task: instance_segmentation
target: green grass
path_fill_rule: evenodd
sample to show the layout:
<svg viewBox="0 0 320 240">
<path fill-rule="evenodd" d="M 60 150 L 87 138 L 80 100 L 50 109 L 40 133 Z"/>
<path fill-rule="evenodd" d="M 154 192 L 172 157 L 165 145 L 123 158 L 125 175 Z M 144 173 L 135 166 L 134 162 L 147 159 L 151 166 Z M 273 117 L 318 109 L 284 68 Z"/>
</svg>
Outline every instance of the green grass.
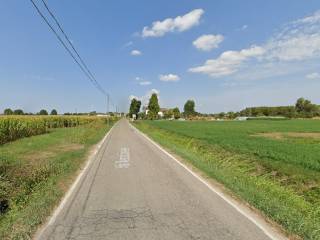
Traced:
<svg viewBox="0 0 320 240">
<path fill-rule="evenodd" d="M 4 199 L 9 201 L 9 210 L 0 215 L 0 239 L 30 239 L 39 224 L 43 223 L 50 214 L 55 206 L 62 197 L 86 158 L 91 147 L 99 141 L 109 129 L 106 123 L 102 120 L 98 120 L 92 123 L 72 128 L 60 128 L 52 130 L 47 134 L 25 138 L 0 146 L 0 200 Z"/>
<path fill-rule="evenodd" d="M 306 239 L 320 239 L 320 137 L 311 138 L 305 137 L 292 137 L 289 133 L 314 133 L 318 137 L 320 130 L 320 121 L 310 120 L 266 121 L 233 122 L 207 122 L 147 121 L 137 122 L 136 126 L 161 144 L 184 158 L 203 171 L 209 176 L 221 182 L 238 196 L 263 212 L 266 216 L 282 225 L 289 233 L 296 234 Z M 278 139 L 270 137 L 261 136 L 261 133 L 279 133 L 284 136 Z"/>
</svg>

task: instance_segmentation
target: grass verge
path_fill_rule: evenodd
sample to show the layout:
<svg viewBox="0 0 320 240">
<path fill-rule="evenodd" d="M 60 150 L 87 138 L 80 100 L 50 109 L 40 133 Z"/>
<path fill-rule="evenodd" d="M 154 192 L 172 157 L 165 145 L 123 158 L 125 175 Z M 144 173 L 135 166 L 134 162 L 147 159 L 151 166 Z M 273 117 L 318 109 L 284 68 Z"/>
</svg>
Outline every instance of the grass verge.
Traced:
<svg viewBox="0 0 320 240">
<path fill-rule="evenodd" d="M 108 127 L 104 120 L 98 120 L 91 123 L 72 128 L 61 128 L 52 130 L 47 134 L 25 138 L 0 146 L 0 200 L 7 201 L 9 207 L 0 214 L 0 239 L 30 239 L 39 224 L 43 223 L 63 196 L 65 192 L 88 155 L 92 146 L 102 139 L 112 124 Z"/>
<path fill-rule="evenodd" d="M 134 125 L 148 135 L 154 140 L 190 162 L 196 167 L 223 184 L 238 196 L 243 199 L 256 208 L 260 210 L 269 218 L 280 224 L 286 229 L 288 233 L 298 235 L 305 239 L 320 240 L 320 202 L 314 198 L 310 201 L 300 194 L 289 184 L 283 184 L 283 176 L 278 176 L 274 175 L 272 169 L 266 167 L 263 162 L 259 160 L 257 155 L 242 152 L 223 147 L 218 144 L 211 143 L 202 139 L 197 138 L 178 133 L 173 130 L 168 130 L 162 129 L 160 125 L 171 124 L 165 123 L 138 122 Z"/>
</svg>

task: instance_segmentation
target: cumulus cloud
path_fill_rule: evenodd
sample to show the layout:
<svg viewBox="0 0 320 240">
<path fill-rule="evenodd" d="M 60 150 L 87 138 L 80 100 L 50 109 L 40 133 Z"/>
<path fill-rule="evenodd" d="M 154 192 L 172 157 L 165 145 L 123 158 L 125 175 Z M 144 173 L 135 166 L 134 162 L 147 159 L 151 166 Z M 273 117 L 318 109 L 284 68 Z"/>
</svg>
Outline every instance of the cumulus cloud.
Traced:
<svg viewBox="0 0 320 240">
<path fill-rule="evenodd" d="M 142 52 L 138 50 L 132 50 L 130 54 L 133 56 L 138 56 L 142 55 Z"/>
<path fill-rule="evenodd" d="M 318 58 L 320 57 L 320 10 L 312 15 L 292 22 L 285 25 L 281 31 L 280 31 L 267 41 L 259 46 L 254 46 L 237 51 L 229 51 L 223 52 L 217 59 L 209 59 L 201 66 L 190 68 L 189 71 L 195 73 L 201 73 L 206 74 L 212 77 L 218 77 L 230 75 L 236 73 L 241 67 L 245 65 L 244 63 L 250 60 L 256 64 L 258 63 L 262 69 L 261 65 L 266 65 L 274 63 L 275 67 L 274 71 L 280 63 L 285 63 L 288 65 L 293 65 L 298 61 L 302 62 Z M 252 70 L 247 65 L 249 73 Z M 295 71 L 292 67 L 291 71 Z M 255 65 L 251 66 L 252 67 L 256 67 Z"/>
<path fill-rule="evenodd" d="M 308 74 L 306 76 L 307 79 L 313 79 L 311 80 L 316 79 L 320 79 L 320 73 L 316 72 Z"/>
<path fill-rule="evenodd" d="M 159 79 L 162 81 L 168 82 L 179 81 L 180 79 L 180 77 L 178 75 L 174 74 L 168 74 L 164 75 L 159 75 Z"/>
<path fill-rule="evenodd" d="M 215 48 L 218 48 L 219 44 L 224 40 L 224 37 L 223 36 L 219 34 L 218 35 L 214 35 L 210 34 L 212 35 L 203 35 L 198 38 L 194 41 L 193 40 L 193 45 L 198 49 L 205 51 L 209 51 Z"/>
<path fill-rule="evenodd" d="M 210 59 L 206 61 L 204 65 L 188 69 L 190 72 L 197 73 L 201 73 L 209 75 L 212 77 L 219 77 L 229 75 L 236 72 L 243 63 L 251 58 L 257 57 L 263 55 L 265 51 L 262 47 L 256 46 L 251 46 L 250 48 L 239 51 L 226 51 L 221 54 L 217 59 Z"/>
<path fill-rule="evenodd" d="M 201 17 L 204 13 L 204 9 L 196 9 L 182 16 L 178 16 L 174 18 L 169 18 L 165 19 L 162 21 L 157 21 L 153 22 L 151 27 L 144 27 L 142 31 L 142 37 L 161 37 L 170 32 L 182 32 L 187 30 L 199 24 Z"/>
</svg>

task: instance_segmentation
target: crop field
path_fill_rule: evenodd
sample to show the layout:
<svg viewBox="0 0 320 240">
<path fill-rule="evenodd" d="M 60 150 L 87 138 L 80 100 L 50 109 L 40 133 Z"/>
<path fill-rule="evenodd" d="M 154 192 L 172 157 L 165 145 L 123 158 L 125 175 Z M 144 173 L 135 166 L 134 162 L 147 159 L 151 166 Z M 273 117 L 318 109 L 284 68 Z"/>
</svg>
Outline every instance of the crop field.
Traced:
<svg viewBox="0 0 320 240">
<path fill-rule="evenodd" d="M 109 126 L 104 118 L 90 117 L 71 117 L 67 116 L 55 117 L 28 117 L 30 116 L 16 117 L 11 117 L 0 117 L 0 128 L 1 138 L 0 153 L 0 239 L 30 239 L 39 224 L 43 223 L 48 215 L 50 215 L 52 211 L 72 182 L 74 177 L 83 164 L 92 148 L 106 133 L 117 119 L 111 119 Z"/>
<path fill-rule="evenodd" d="M 95 121 L 98 118 L 94 117 L 90 117 L 64 116 L 0 116 L 0 144 L 1 144 L 21 138 L 46 133 L 49 129 L 56 128 L 69 127 L 73 127 Z"/>
<path fill-rule="evenodd" d="M 155 140 L 173 152 L 183 157 L 208 175 L 223 184 L 234 194 L 259 209 L 270 219 L 280 224 L 290 234 L 297 235 L 305 239 L 320 239 L 320 120 L 293 120 L 273 121 L 246 121 L 242 122 L 230 121 L 216 122 L 194 121 L 137 121 L 136 126 Z"/>
</svg>

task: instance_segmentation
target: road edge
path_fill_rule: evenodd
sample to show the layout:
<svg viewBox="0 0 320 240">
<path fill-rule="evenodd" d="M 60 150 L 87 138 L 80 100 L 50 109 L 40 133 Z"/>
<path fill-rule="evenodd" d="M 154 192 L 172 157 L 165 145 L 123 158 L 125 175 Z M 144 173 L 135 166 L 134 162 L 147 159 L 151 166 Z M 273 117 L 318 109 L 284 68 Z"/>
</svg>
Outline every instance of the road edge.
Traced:
<svg viewBox="0 0 320 240">
<path fill-rule="evenodd" d="M 109 136 L 111 132 L 118 123 L 120 121 L 117 121 L 108 131 L 103 138 L 95 147 L 93 151 L 88 156 L 83 168 L 80 168 L 75 179 L 63 197 L 53 211 L 51 215 L 47 217 L 46 221 L 39 227 L 33 236 L 32 239 L 36 240 L 40 240 L 42 235 L 48 227 L 52 225 L 70 198 L 80 182 L 89 168 L 93 163 L 102 147 L 106 141 Z"/>
<path fill-rule="evenodd" d="M 262 231 L 272 240 L 285 240 L 290 239 L 281 233 L 280 233 L 278 229 L 271 225 L 268 221 L 263 218 L 262 214 L 258 214 L 248 207 L 240 203 L 233 197 L 227 194 L 216 186 L 210 183 L 179 160 L 172 154 L 170 153 L 159 144 L 137 128 L 131 123 L 130 124 L 134 131 L 135 131 L 151 143 L 167 156 L 174 161 L 188 172 L 194 177 L 201 182 L 211 191 L 217 195 L 231 206 L 242 215 L 245 217 L 255 225 Z"/>
</svg>

